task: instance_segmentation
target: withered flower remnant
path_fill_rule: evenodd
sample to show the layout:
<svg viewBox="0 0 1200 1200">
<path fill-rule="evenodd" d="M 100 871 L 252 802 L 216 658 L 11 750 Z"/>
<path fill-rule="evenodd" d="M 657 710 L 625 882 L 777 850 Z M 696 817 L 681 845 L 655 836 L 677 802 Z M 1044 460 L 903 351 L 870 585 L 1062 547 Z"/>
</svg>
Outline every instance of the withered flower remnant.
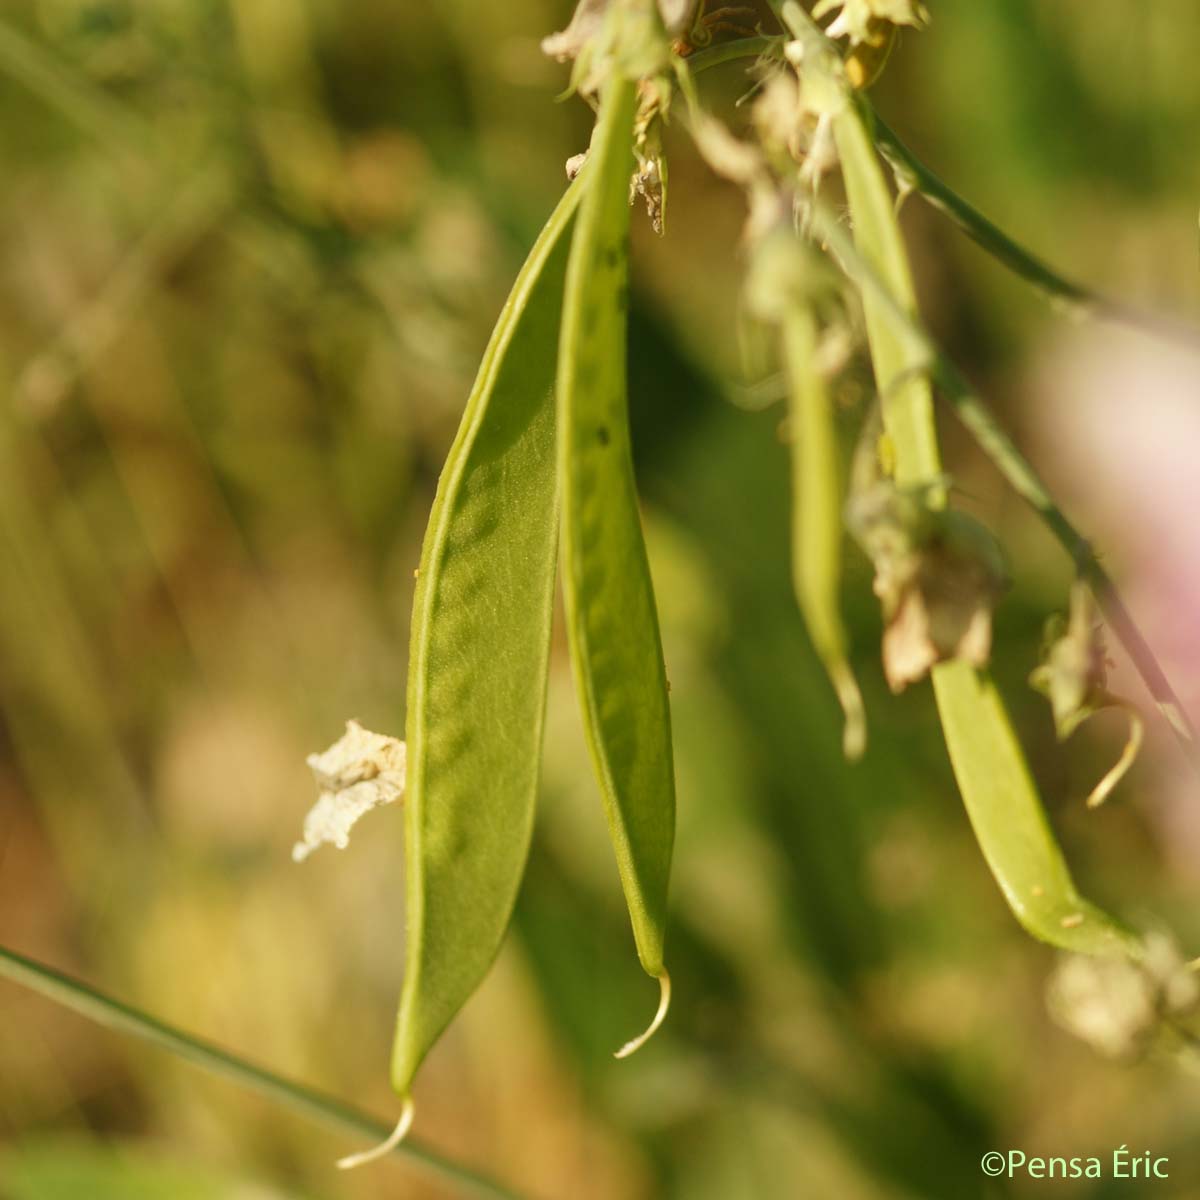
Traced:
<svg viewBox="0 0 1200 1200">
<path fill-rule="evenodd" d="M 902 489 L 889 482 L 879 481 L 851 496 L 847 508 L 847 524 L 875 567 L 874 589 L 884 611 L 883 662 L 888 684 L 895 693 L 924 678 L 936 663 L 959 658 L 983 668 L 990 658 L 993 608 L 1007 585 L 1007 571 L 999 544 L 984 526 L 963 511 L 937 509 L 930 504 L 929 489 Z"/>
</svg>

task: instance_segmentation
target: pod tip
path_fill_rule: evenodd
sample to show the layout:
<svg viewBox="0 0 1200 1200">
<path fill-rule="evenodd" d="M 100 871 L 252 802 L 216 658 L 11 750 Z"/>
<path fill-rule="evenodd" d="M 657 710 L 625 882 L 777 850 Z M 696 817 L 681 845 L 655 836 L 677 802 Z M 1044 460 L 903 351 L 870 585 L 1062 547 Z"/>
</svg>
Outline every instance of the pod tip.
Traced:
<svg viewBox="0 0 1200 1200">
<path fill-rule="evenodd" d="M 618 1059 L 627 1058 L 639 1049 L 652 1037 L 662 1024 L 669 1010 L 671 997 L 671 983 L 669 974 L 664 968 L 657 978 L 660 985 L 660 1001 L 653 1019 L 644 1032 L 621 1047 L 613 1056 Z"/>
<path fill-rule="evenodd" d="M 843 751 L 845 758 L 851 762 L 859 760 L 865 752 L 867 736 L 865 706 L 855 677 L 845 662 L 841 661 L 830 668 L 831 679 L 844 714 Z"/>
<path fill-rule="evenodd" d="M 397 1148 L 408 1133 L 414 1119 L 414 1105 L 411 1097 L 405 1097 L 399 1119 L 394 1129 L 385 1141 L 369 1150 L 344 1157 L 337 1161 L 337 1168 L 344 1170 L 350 1170 L 385 1157 Z"/>
</svg>

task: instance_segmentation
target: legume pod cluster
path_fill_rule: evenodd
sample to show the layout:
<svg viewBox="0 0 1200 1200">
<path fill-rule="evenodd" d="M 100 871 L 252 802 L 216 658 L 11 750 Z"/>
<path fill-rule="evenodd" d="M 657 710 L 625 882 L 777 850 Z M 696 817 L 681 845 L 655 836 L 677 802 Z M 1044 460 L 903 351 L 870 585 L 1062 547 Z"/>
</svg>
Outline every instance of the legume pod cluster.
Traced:
<svg viewBox="0 0 1200 1200">
<path fill-rule="evenodd" d="M 415 596 L 408 694 L 407 867 L 407 957 L 392 1063 L 392 1085 L 406 1102 L 401 1131 L 408 1126 L 414 1077 L 428 1051 L 486 974 L 510 922 L 530 843 L 540 761 L 558 540 L 561 535 L 567 634 L 587 740 L 601 792 L 641 964 L 661 984 L 661 1003 L 648 1037 L 664 1015 L 670 988 L 662 958 L 674 825 L 674 783 L 666 678 L 632 467 L 626 397 L 627 246 L 637 84 L 616 72 L 604 92 L 589 161 L 567 192 L 533 249 L 500 316 L 441 477 L 424 544 Z"/>
</svg>

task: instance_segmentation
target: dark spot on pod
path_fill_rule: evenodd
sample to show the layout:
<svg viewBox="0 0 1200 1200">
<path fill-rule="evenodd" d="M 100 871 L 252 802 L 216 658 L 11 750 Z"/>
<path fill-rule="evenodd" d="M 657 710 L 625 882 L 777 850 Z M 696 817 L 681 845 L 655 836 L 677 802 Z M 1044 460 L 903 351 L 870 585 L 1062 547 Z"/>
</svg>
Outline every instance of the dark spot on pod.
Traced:
<svg viewBox="0 0 1200 1200">
<path fill-rule="evenodd" d="M 597 430 L 597 439 L 600 445 L 607 446 L 611 443 L 611 436 L 607 426 L 600 426 Z"/>
<path fill-rule="evenodd" d="M 605 252 L 604 257 L 606 265 L 610 268 L 614 269 L 620 264 L 620 248 L 616 246 L 610 246 Z"/>
</svg>

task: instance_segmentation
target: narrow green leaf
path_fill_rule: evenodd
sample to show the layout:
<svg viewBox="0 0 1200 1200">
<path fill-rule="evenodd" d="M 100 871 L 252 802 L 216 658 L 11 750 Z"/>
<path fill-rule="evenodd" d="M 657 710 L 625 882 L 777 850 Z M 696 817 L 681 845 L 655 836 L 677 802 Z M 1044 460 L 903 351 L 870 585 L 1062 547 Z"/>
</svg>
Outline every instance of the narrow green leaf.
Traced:
<svg viewBox="0 0 1200 1200">
<path fill-rule="evenodd" d="M 932 206 L 944 214 L 984 250 L 1018 276 L 1034 286 L 1067 311 L 1124 324 L 1195 347 L 1200 341 L 1200 331 L 1193 323 L 1144 311 L 1067 279 L 1009 236 L 942 180 L 911 151 L 899 137 L 872 109 L 871 116 L 876 145 L 894 171 L 902 187 L 916 191 Z"/>
<path fill-rule="evenodd" d="M 226 1079 L 306 1117 L 355 1136 L 379 1140 L 387 1130 L 380 1122 L 339 1099 L 278 1075 L 189 1032 L 181 1030 L 39 962 L 0 946 L 0 979 L 5 979 L 116 1033 L 136 1038 L 171 1053 L 207 1072 Z M 427 1166 L 474 1195 L 499 1200 L 517 1200 L 516 1194 L 410 1140 L 394 1149 L 397 1154 Z"/>
<path fill-rule="evenodd" d="M 842 495 L 835 426 L 829 393 L 816 360 L 817 328 L 811 308 L 798 302 L 791 305 L 783 320 L 784 354 L 789 381 L 793 497 L 792 556 L 794 587 L 811 639 L 835 689 L 845 715 L 843 746 L 847 758 L 860 758 L 865 746 L 865 719 L 861 694 L 846 659 L 846 637 L 839 606 L 843 528 Z"/>
<path fill-rule="evenodd" d="M 392 1063 L 392 1085 L 405 1097 L 424 1055 L 487 973 L 509 922 L 528 852 L 539 770 L 552 613 L 558 515 L 555 475 L 554 368 L 571 223 L 581 191 L 582 179 L 569 189 L 537 241 L 500 316 L 443 471 L 423 547 L 414 606 L 408 694 L 408 768 L 406 802 L 407 928 L 406 964 Z"/>
<path fill-rule="evenodd" d="M 650 975 L 662 979 L 668 881 L 674 833 L 674 779 L 667 689 L 656 609 L 638 509 L 628 425 L 625 340 L 628 279 L 629 180 L 633 166 L 633 126 L 637 100 L 635 83 L 616 74 L 606 87 L 587 169 L 588 183 L 573 241 L 566 286 L 559 364 L 559 466 L 562 480 L 564 592 L 570 650 L 589 748 L 602 794 L 641 965 Z"/>
</svg>

